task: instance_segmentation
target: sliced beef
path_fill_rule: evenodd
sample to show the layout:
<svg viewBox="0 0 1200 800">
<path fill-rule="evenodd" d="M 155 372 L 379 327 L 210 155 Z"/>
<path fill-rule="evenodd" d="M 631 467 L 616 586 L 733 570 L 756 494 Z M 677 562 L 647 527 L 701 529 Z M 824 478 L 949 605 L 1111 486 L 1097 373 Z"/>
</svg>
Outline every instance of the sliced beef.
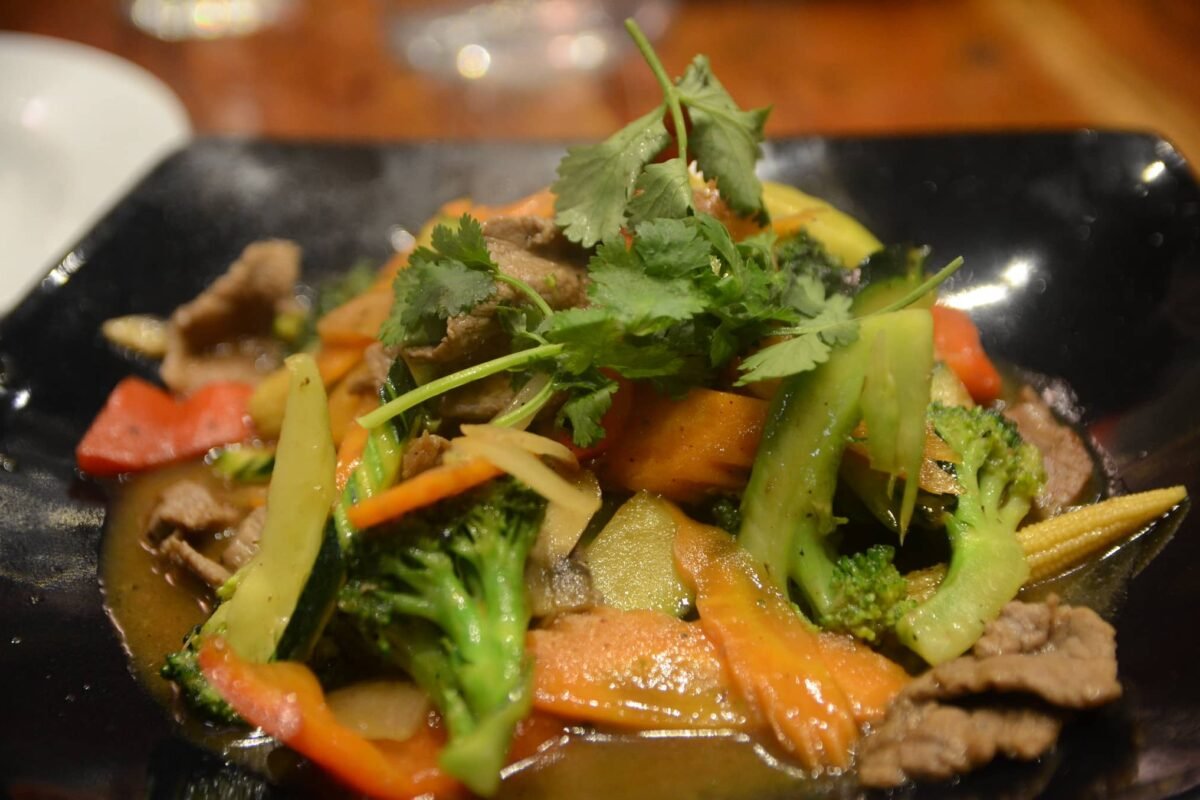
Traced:
<svg viewBox="0 0 1200 800">
<path fill-rule="evenodd" d="M 398 350 L 387 347 L 378 341 L 367 347 L 364 351 L 364 362 L 366 366 L 367 375 L 373 386 L 377 391 L 387 380 L 393 363 L 398 354 Z"/>
<path fill-rule="evenodd" d="M 449 441 L 443 437 L 432 434 L 426 432 L 411 442 L 405 450 L 401 464 L 401 479 L 408 479 L 437 465 L 441 460 L 443 454 L 449 446 Z"/>
<path fill-rule="evenodd" d="M 510 375 L 501 373 L 466 385 L 443 395 L 439 402 L 439 411 L 443 417 L 463 422 L 486 422 L 501 413 L 512 401 L 515 395 Z"/>
<path fill-rule="evenodd" d="M 151 512 L 146 528 L 146 538 L 151 544 L 156 545 L 172 534 L 178 532 L 188 535 L 203 533 L 214 533 L 236 524 L 242 515 L 236 508 L 220 501 L 203 485 L 194 481 L 184 480 L 173 484 L 163 491 L 158 503 Z"/>
<path fill-rule="evenodd" d="M 927 702 L 918 704 L 904 697 L 895 703 L 882 726 L 866 739 L 859 754 L 859 781 L 866 786 L 876 788 L 896 787 L 911 780 L 943 781 L 989 763 L 998 755 L 1024 760 L 1035 759 L 1054 745 L 1063 723 L 1057 715 L 1030 708 L 964 708 Z"/>
<path fill-rule="evenodd" d="M 993 692 L 1035 695 L 1055 706 L 1071 709 L 1093 708 L 1115 700 L 1122 694 L 1117 677 L 1115 630 L 1091 609 L 1061 605 L 1052 597 L 1047 602 L 1033 604 L 1014 602 L 1007 605 L 998 619 L 990 624 L 969 655 L 935 667 L 912 682 L 904 693 L 914 700 L 944 699 Z"/>
<path fill-rule="evenodd" d="M 1077 433 L 1069 426 L 1059 421 L 1049 407 L 1033 389 L 1027 386 L 1022 389 L 1017 402 L 1004 412 L 1016 425 L 1023 439 L 1037 447 L 1041 451 L 1047 476 L 1046 486 L 1035 502 L 1035 508 L 1042 516 L 1053 516 L 1077 501 L 1092 477 L 1094 466 L 1089 452 Z"/>
<path fill-rule="evenodd" d="M 912 681 L 889 710 L 886 721 L 864 741 L 859 758 L 859 778 L 864 785 L 882 788 L 897 786 L 909 780 L 943 780 L 985 764 L 998 755 L 1028 760 L 1039 756 L 1053 746 L 1066 715 L 1072 710 L 1092 708 L 1116 699 L 1121 694 L 1115 654 L 1115 630 L 1090 609 L 1061 605 L 1054 596 L 1042 603 L 1011 602 L 989 626 L 969 654 L 936 667 Z"/>
<path fill-rule="evenodd" d="M 266 507 L 259 507 L 254 510 L 243 519 L 221 554 L 221 563 L 233 571 L 239 569 L 251 560 L 258 551 L 259 542 L 266 520 Z"/>
<path fill-rule="evenodd" d="M 582 306 L 587 302 L 587 282 L 584 251 L 566 240 L 551 220 L 538 217 L 501 217 L 484 222 L 483 230 L 489 252 L 503 273 L 524 280 L 555 309 Z M 495 312 L 499 304 L 519 302 L 519 292 L 503 282 L 497 286 L 496 296 L 465 314 L 450 319 L 447 324 L 447 334 L 438 345 L 406 348 L 403 355 L 412 362 L 434 364 L 447 368 L 462 366 L 501 354 L 507 348 L 507 335 Z"/>
<path fill-rule="evenodd" d="M 220 586 L 231 577 L 231 573 L 223 566 L 201 554 L 186 541 L 180 533 L 173 533 L 160 543 L 158 553 L 187 570 L 215 589 Z"/>
<path fill-rule="evenodd" d="M 160 369 L 161 378 L 175 392 L 189 392 L 207 383 L 219 380 L 255 382 L 280 363 L 283 352 L 271 335 L 275 314 L 294 302 L 295 285 L 299 275 L 300 248 L 290 241 L 271 240 L 250 244 L 229 269 L 194 300 L 176 309 L 170 319 L 167 334 L 167 350 Z"/>
</svg>

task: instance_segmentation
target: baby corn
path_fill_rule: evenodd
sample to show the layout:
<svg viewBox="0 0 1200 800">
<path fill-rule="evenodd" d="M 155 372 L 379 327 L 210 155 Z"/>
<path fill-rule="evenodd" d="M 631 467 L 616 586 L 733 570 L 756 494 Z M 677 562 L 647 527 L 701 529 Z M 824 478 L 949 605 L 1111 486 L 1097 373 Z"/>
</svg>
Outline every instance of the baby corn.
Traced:
<svg viewBox="0 0 1200 800">
<path fill-rule="evenodd" d="M 1017 531 L 1017 536 L 1025 552 L 1030 569 L 1030 583 L 1061 573 L 1067 568 L 1135 533 L 1187 498 L 1186 490 L 1183 485 L 1111 498 L 1025 527 Z"/>
</svg>

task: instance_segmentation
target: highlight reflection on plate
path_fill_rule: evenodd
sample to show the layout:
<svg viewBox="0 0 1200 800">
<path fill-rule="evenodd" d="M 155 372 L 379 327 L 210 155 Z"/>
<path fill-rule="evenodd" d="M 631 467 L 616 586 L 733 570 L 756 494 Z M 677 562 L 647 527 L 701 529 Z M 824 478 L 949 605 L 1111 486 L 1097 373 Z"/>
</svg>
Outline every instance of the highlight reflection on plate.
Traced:
<svg viewBox="0 0 1200 800">
<path fill-rule="evenodd" d="M 140 68 L 107 53 L 74 43 L 33 35 L 0 33 L 0 311 L 8 307 L 156 162 L 190 138 L 190 125 L 180 102 L 161 82 Z"/>
</svg>

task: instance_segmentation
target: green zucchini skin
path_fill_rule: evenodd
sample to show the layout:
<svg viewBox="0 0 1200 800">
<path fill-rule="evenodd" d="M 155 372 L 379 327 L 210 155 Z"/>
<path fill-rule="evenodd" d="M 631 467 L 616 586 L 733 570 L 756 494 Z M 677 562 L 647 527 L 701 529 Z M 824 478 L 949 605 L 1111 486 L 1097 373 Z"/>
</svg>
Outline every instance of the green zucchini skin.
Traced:
<svg viewBox="0 0 1200 800">
<path fill-rule="evenodd" d="M 336 607 L 337 596 L 345 580 L 347 568 L 347 562 L 335 524 L 331 518 L 326 524 L 320 548 L 288 623 L 276 647 L 273 660 L 305 661 L 309 657 Z"/>
</svg>

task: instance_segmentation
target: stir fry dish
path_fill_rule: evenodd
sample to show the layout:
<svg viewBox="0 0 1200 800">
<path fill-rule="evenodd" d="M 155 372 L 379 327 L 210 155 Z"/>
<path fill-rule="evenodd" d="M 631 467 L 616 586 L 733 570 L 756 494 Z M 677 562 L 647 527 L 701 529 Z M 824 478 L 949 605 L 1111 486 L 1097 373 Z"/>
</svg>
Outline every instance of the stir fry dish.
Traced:
<svg viewBox="0 0 1200 800">
<path fill-rule="evenodd" d="M 104 332 L 117 345 L 161 359 L 161 387 L 131 376 L 118 384 L 77 449 L 78 467 L 146 498 L 121 549 L 142 553 L 160 576 L 155 590 L 192 610 L 154 627 L 177 646 L 135 656 L 153 664 L 185 713 L 214 730 L 261 730 L 354 792 L 380 798 L 491 796 L 518 762 L 530 768 L 582 731 L 721 732 L 748 738 L 794 773 L 846 776 L 869 788 L 949 779 L 1000 758 L 1034 760 L 1050 750 L 1072 715 L 1120 697 L 1114 629 L 1091 609 L 1021 592 L 1101 555 L 1187 502 L 1182 486 L 1110 498 L 1092 446 L 1015 370 L 996 368 L 968 314 L 938 301 L 938 288 L 962 263 L 928 264 L 928 248 L 883 245 L 859 222 L 819 199 L 755 176 L 768 109 L 741 110 L 700 55 L 673 81 L 632 22 L 630 31 L 662 87 L 663 102 L 601 143 L 568 149 L 550 187 L 504 207 L 452 201 L 381 269 L 359 267 L 312 292 L 300 285 L 300 247 L 286 240 L 253 242 L 217 281 L 166 319 L 112 319 Z M 106 583 L 115 618 L 130 637 L 152 603 L 123 601 L 120 579 Z"/>
</svg>

